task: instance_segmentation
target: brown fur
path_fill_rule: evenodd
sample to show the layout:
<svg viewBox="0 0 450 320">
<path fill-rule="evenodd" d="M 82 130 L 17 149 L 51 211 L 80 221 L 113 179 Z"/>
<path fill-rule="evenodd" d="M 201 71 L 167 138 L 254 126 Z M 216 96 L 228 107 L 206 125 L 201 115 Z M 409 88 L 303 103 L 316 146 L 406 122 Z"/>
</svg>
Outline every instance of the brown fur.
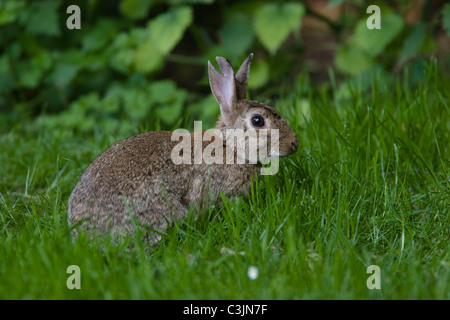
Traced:
<svg viewBox="0 0 450 320">
<path fill-rule="evenodd" d="M 68 213 L 70 224 L 81 223 L 79 227 L 98 234 L 109 233 L 115 235 L 129 234 L 135 231 L 136 224 L 159 231 L 164 231 L 171 222 L 182 219 L 187 215 L 190 204 L 199 211 L 215 202 L 221 192 L 231 198 L 244 194 L 248 191 L 255 173 L 259 173 L 260 164 L 251 164 L 247 162 L 243 164 L 228 164 L 174 164 L 171 159 L 171 150 L 179 141 L 171 141 L 171 132 L 147 132 L 116 143 L 94 160 L 84 173 L 70 196 Z M 210 70 L 210 81 L 212 91 L 221 106 L 221 115 L 215 127 L 225 133 L 226 129 L 246 129 L 249 125 L 248 119 L 255 114 L 263 115 L 270 129 L 279 129 L 280 139 L 280 155 L 289 155 L 297 149 L 298 141 L 294 132 L 283 117 L 273 108 L 256 101 L 245 100 L 243 96 L 247 84 L 248 72 L 252 54 L 233 77 L 224 81 L 232 81 L 233 88 L 231 99 L 232 105 L 227 107 L 222 99 L 221 86 L 215 86 L 218 78 L 223 76 Z M 217 59 L 221 69 L 228 68 L 232 70 L 227 61 Z M 150 231 L 149 240 L 158 240 L 158 236 Z M 225 162 L 226 140 L 221 143 Z M 211 142 L 207 141 L 202 143 L 203 149 Z M 225 92 L 224 98 L 230 100 L 230 96 Z M 191 144 L 191 155 L 193 159 L 194 152 Z M 195 135 L 191 134 L 191 143 Z"/>
</svg>

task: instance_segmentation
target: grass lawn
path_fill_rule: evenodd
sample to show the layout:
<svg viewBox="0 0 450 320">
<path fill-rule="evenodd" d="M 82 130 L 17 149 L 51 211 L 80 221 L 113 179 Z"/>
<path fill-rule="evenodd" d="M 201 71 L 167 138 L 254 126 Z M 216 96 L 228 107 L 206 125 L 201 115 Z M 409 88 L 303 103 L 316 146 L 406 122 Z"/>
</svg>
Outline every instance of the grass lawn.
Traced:
<svg viewBox="0 0 450 320">
<path fill-rule="evenodd" d="M 83 171 L 95 157 L 112 144 L 126 136 L 99 130 L 83 134 L 63 128 L 52 129 L 37 125 L 35 120 L 3 120 L 0 131 L 0 299 L 450 299 L 450 76 L 440 73 L 438 64 L 432 61 L 416 84 L 407 71 L 389 81 L 383 77 L 370 79 L 370 89 L 362 91 L 350 83 L 346 91 L 334 84 L 327 89 L 311 87 L 305 78 L 299 81 L 294 92 L 286 92 L 276 101 L 266 101 L 280 109 L 297 133 L 300 143 L 298 152 L 280 162 L 280 170 L 275 176 L 265 176 L 253 187 L 249 197 L 226 202 L 223 208 L 211 208 L 198 218 L 193 215 L 175 225 L 158 245 L 148 250 L 139 244 L 126 251 L 132 237 L 113 245 L 107 241 L 92 243 L 82 237 L 73 243 L 66 218 L 68 198 Z M 78 265 L 81 273 L 81 289 L 69 290 L 66 285 L 69 265 Z M 366 271 L 370 265 L 379 266 L 381 289 L 368 289 L 366 282 L 371 274 Z M 258 277 L 251 280 L 247 274 L 250 266 L 258 268 Z M 147 131 L 156 129 L 152 124 L 141 124 Z M 127 135 L 136 134 L 144 129 L 135 127 Z"/>
</svg>

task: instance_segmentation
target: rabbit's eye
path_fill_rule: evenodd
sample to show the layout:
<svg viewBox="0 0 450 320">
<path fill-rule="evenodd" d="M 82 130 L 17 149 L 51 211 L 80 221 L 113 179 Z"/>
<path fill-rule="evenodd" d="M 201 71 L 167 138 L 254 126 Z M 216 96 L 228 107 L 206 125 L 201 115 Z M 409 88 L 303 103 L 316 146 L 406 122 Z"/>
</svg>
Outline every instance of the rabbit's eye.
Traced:
<svg viewBox="0 0 450 320">
<path fill-rule="evenodd" d="M 262 116 L 258 115 L 254 116 L 253 116 L 251 120 L 252 125 L 256 127 L 263 127 L 264 125 L 264 118 Z"/>
</svg>

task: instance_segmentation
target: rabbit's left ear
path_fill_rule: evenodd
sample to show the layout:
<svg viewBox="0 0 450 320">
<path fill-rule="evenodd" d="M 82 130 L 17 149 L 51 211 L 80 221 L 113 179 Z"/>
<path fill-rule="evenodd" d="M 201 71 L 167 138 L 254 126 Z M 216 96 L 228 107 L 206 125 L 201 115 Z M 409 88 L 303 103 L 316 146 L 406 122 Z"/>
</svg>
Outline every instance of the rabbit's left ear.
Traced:
<svg viewBox="0 0 450 320">
<path fill-rule="evenodd" d="M 235 106 L 236 102 L 236 93 L 234 73 L 230 63 L 225 58 L 221 57 L 216 57 L 216 59 L 223 74 L 224 75 L 219 74 L 213 66 L 209 60 L 208 63 L 209 78 L 211 90 L 214 96 L 218 102 L 221 110 L 221 114 L 226 122 L 231 120 Z"/>
<path fill-rule="evenodd" d="M 241 100 L 246 98 L 246 90 L 248 81 L 250 65 L 251 62 L 253 57 L 253 53 L 250 53 L 250 54 L 243 63 L 237 72 L 235 76 L 236 84 L 236 96 L 238 100 Z"/>
</svg>

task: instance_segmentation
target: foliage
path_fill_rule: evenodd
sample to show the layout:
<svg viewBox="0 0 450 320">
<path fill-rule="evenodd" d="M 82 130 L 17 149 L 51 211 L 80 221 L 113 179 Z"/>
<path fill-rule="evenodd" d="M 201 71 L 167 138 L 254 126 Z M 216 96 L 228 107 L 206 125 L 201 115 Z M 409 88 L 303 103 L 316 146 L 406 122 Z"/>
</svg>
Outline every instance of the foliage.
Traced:
<svg viewBox="0 0 450 320">
<path fill-rule="evenodd" d="M 384 2 L 379 4 L 382 12 L 382 30 L 370 30 L 366 28 L 366 8 L 363 1 L 330 1 L 329 6 L 341 6 L 341 13 L 337 20 L 330 21 L 313 10 L 309 2 L 295 1 L 249 1 L 181 0 L 135 0 L 105 1 L 76 0 L 69 3 L 81 6 L 82 30 L 69 30 L 66 25 L 68 3 L 62 0 L 6 0 L 0 2 L 0 118 L 4 122 L 3 129 L 8 129 L 14 120 L 37 116 L 42 126 L 63 126 L 67 129 L 88 131 L 98 124 L 106 130 L 115 130 L 147 121 L 161 121 L 162 126 L 168 128 L 174 127 L 185 110 L 196 107 L 208 92 L 205 62 L 218 55 L 227 56 L 235 66 L 251 52 L 255 52 L 249 87 L 254 95 L 277 96 L 279 86 L 292 86 L 301 69 L 308 72 L 309 65 L 299 62 L 307 48 L 301 39 L 304 16 L 311 15 L 326 23 L 338 39 L 335 58 L 337 76 L 350 75 L 350 81 L 356 81 L 365 75 L 396 70 L 407 63 L 414 65 L 421 74 L 421 58 L 437 51 L 434 29 L 439 26 L 450 35 L 450 6 L 436 1 L 433 10 L 423 14 L 419 20 L 410 26 L 405 20 L 406 13 L 415 2 Z M 214 105 L 204 112 L 210 114 L 217 110 Z M 343 96 L 348 96 L 347 85 L 343 86 Z"/>
<path fill-rule="evenodd" d="M 269 3 L 256 10 L 254 24 L 255 31 L 259 39 L 266 49 L 272 54 L 274 54 L 290 33 L 299 29 L 302 16 L 304 15 L 304 6 L 300 3 L 291 3 L 277 4 Z"/>
</svg>

